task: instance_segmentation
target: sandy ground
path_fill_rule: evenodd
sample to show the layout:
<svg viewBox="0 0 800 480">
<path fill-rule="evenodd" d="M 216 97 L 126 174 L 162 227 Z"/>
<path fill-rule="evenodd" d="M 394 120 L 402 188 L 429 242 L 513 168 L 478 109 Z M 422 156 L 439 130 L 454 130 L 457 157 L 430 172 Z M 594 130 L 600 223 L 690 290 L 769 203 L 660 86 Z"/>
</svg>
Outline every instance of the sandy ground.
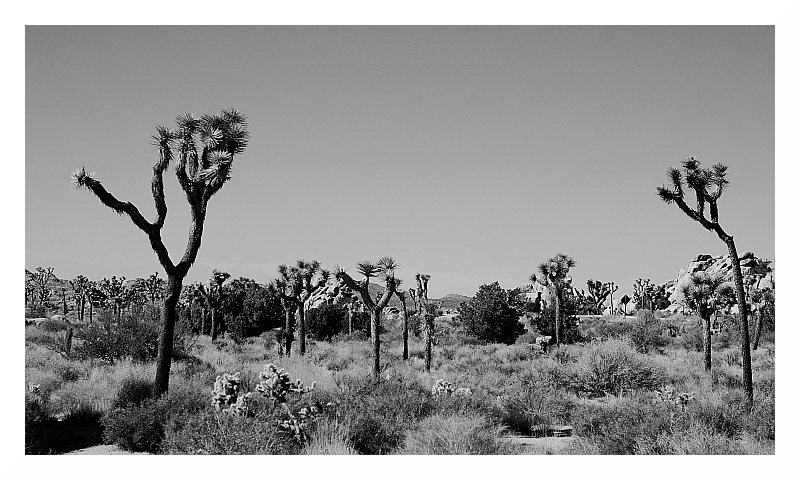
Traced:
<svg viewBox="0 0 800 480">
<path fill-rule="evenodd" d="M 126 452 L 113 445 L 98 445 L 65 453 L 65 455 L 135 455 L 137 454 L 148 455 L 148 453 L 142 452 L 136 453 Z"/>
</svg>

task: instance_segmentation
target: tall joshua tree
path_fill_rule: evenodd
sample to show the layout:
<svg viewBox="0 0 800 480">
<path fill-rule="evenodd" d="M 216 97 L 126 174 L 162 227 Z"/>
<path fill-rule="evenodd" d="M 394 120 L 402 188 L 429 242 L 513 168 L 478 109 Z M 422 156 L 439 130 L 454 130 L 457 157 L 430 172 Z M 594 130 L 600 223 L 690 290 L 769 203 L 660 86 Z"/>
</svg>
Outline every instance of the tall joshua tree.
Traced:
<svg viewBox="0 0 800 480">
<path fill-rule="evenodd" d="M 691 308 L 696 311 L 701 318 L 703 326 L 704 367 L 707 372 L 711 372 L 712 349 L 711 340 L 711 317 L 716 310 L 720 302 L 720 297 L 725 294 L 724 288 L 724 278 L 719 275 L 710 275 L 704 272 L 697 272 L 692 274 L 688 282 L 683 285 L 681 289 L 681 293 L 686 304 Z"/>
<path fill-rule="evenodd" d="M 556 342 L 559 346 L 563 339 L 563 308 L 562 308 L 565 290 L 569 285 L 567 279 L 570 269 L 575 267 L 576 263 L 573 258 L 562 253 L 560 253 L 538 266 L 538 273 L 532 274 L 530 278 L 530 282 L 537 282 L 548 288 L 553 297 L 555 312 L 555 326 Z"/>
<path fill-rule="evenodd" d="M 53 272 L 55 268 L 51 267 L 45 269 L 41 267 L 36 267 L 36 273 L 32 275 L 40 305 L 44 306 L 50 296 L 51 291 L 49 287 L 49 283 L 55 276 Z"/>
<path fill-rule="evenodd" d="M 612 295 L 612 309 L 613 307 L 613 293 L 617 291 L 618 287 L 611 282 L 604 283 L 597 280 L 589 279 L 587 282 L 587 286 L 591 301 L 593 302 L 597 310 L 601 313 L 603 312 L 603 306 L 605 299 Z"/>
<path fill-rule="evenodd" d="M 167 287 L 163 301 L 162 320 L 153 394 L 156 398 L 168 390 L 174 331 L 177 315 L 177 306 L 183 281 L 191 266 L 195 262 L 201 242 L 208 202 L 212 196 L 220 190 L 229 179 L 234 156 L 244 152 L 249 136 L 245 116 L 232 108 L 216 114 L 198 116 L 188 113 L 177 116 L 177 130 L 159 126 L 152 139 L 159 152 L 159 159 L 154 163 L 151 187 L 157 217 L 150 223 L 131 202 L 120 201 L 105 189 L 103 185 L 82 167 L 73 174 L 72 181 L 77 188 L 87 188 L 95 194 L 101 202 L 119 214 L 127 214 L 134 224 L 147 235 L 151 246 L 167 275 Z M 176 176 L 190 206 L 191 221 L 186 248 L 183 255 L 177 264 L 172 261 L 161 237 L 161 233 L 167 213 L 163 181 L 163 173 L 175 158 L 173 153 L 177 153 Z"/>
<path fill-rule="evenodd" d="M 127 294 L 125 283 L 125 277 L 123 276 L 118 279 L 115 275 L 111 279 L 105 278 L 99 282 L 98 286 L 106 296 L 112 303 L 112 311 L 116 316 L 117 322 L 119 322 L 123 301 Z"/>
<path fill-rule="evenodd" d="M 737 300 L 739 307 L 742 359 L 742 383 L 747 396 L 749 409 L 753 406 L 753 390 L 747 306 L 745 296 L 743 277 L 733 236 L 725 232 L 719 223 L 718 201 L 729 184 L 727 177 L 727 165 L 720 163 L 713 165 L 711 169 L 703 168 L 695 157 L 690 157 L 682 162 L 682 170 L 673 166 L 666 173 L 671 182 L 669 187 L 662 185 L 657 188 L 657 195 L 668 204 L 674 204 L 690 218 L 698 223 L 704 228 L 716 234 L 726 244 L 732 265 Z M 690 207 L 686 202 L 684 195 L 686 190 L 693 190 L 695 197 L 695 208 Z M 710 218 L 706 216 L 706 205 L 708 205 Z"/>
<path fill-rule="evenodd" d="M 223 290 L 222 286 L 225 281 L 230 278 L 230 274 L 226 272 L 222 272 L 214 269 L 210 278 L 206 285 L 199 284 L 198 289 L 210 311 L 211 317 L 211 338 L 213 342 L 217 338 L 219 327 L 216 316 L 217 309 L 221 306 L 223 298 Z"/>
<path fill-rule="evenodd" d="M 280 277 L 272 283 L 271 288 L 280 296 L 286 315 L 286 321 L 284 331 L 285 352 L 287 356 L 291 356 L 291 347 L 294 340 L 294 333 L 295 327 L 299 322 L 300 332 L 300 355 L 304 355 L 306 350 L 305 303 L 315 291 L 327 283 L 330 277 L 330 272 L 320 268 L 320 263 L 315 260 L 310 262 L 303 260 L 298 260 L 295 266 L 279 265 L 278 270 Z M 314 278 L 319 272 L 319 278 Z M 299 321 L 297 323 L 295 315 Z"/>
<path fill-rule="evenodd" d="M 395 276 L 395 270 L 398 266 L 391 257 L 383 257 L 376 264 L 368 261 L 357 263 L 357 270 L 364 276 L 363 280 L 356 282 L 352 277 L 339 267 L 335 267 L 334 274 L 338 282 L 359 293 L 366 309 L 369 313 L 374 355 L 373 373 L 375 377 L 379 377 L 380 373 L 380 318 L 383 310 L 388 304 L 392 296 L 396 292 L 397 280 Z M 385 289 L 380 297 L 373 299 L 370 294 L 369 289 L 370 279 L 379 276 L 384 280 Z"/>
<path fill-rule="evenodd" d="M 425 371 L 430 372 L 432 360 L 432 346 L 433 342 L 435 314 L 433 312 L 435 306 L 429 304 L 428 299 L 428 282 L 431 276 L 427 274 L 416 273 L 415 278 L 417 284 L 416 295 L 420 305 L 419 312 L 424 322 L 426 348 L 425 351 Z"/>
<path fill-rule="evenodd" d="M 74 292 L 74 298 L 78 307 L 78 318 L 81 323 L 84 319 L 85 306 L 87 297 L 89 293 L 90 285 L 88 278 L 82 275 L 78 275 L 75 279 L 69 281 L 70 284 Z"/>
</svg>

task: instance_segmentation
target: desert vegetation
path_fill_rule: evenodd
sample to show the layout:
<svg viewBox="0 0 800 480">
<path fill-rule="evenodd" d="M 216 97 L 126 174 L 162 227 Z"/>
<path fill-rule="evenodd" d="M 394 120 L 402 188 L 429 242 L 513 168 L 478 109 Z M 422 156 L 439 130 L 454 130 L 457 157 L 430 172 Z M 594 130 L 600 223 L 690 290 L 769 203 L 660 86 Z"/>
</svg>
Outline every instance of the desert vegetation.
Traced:
<svg viewBox="0 0 800 480">
<path fill-rule="evenodd" d="M 103 442 L 131 452 L 178 454 L 517 454 L 529 453 L 600 454 L 754 454 L 775 453 L 774 286 L 750 271 L 764 266 L 749 252 L 739 259 L 733 239 L 719 224 L 717 203 L 728 184 L 724 164 L 705 169 L 692 157 L 668 171 L 671 187 L 659 187 L 657 194 L 719 237 L 729 249 L 730 275 L 694 273 L 683 283 L 656 284 L 641 277 L 632 283 L 633 296 L 612 301 L 619 285 L 590 278 L 587 293 L 572 286 L 571 272 L 579 263 L 562 252 L 540 263 L 526 285 L 504 290 L 498 282 L 483 285 L 454 310 L 428 294 L 429 274 L 417 273 L 406 291 L 393 257 L 357 263 L 358 279 L 337 265 L 329 272 L 316 260 L 278 266 L 276 278 L 264 284 L 215 269 L 206 282 L 182 284 L 200 249 L 208 201 L 228 182 L 234 156 L 244 153 L 249 137 L 245 116 L 234 109 L 215 114 L 178 116 L 176 130 L 158 127 L 152 143 L 158 150 L 151 185 L 157 217 L 150 223 L 132 203 L 119 200 L 82 167 L 72 176 L 74 186 L 90 190 L 106 206 L 130 219 L 147 237 L 167 277 L 129 279 L 121 275 L 94 281 L 82 275 L 66 281 L 58 278 L 53 267 L 26 271 L 25 390 L 26 453 L 56 453 Z M 192 218 L 186 250 L 175 264 L 160 237 L 167 213 L 162 175 L 171 163 L 189 204 Z M 748 313 L 758 316 L 751 346 Z M 695 192 L 696 208 L 687 206 L 684 190 Z M 556 443 L 519 442 L 523 439 L 561 438 Z"/>
</svg>

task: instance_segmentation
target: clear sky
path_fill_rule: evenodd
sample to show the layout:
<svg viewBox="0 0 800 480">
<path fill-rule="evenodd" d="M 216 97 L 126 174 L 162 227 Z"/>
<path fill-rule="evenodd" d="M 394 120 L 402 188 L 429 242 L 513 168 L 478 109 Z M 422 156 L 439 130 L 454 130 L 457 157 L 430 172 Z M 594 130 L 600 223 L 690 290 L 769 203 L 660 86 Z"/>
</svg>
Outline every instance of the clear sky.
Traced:
<svg viewBox="0 0 800 480">
<path fill-rule="evenodd" d="M 102 205 L 91 193 L 71 188 L 69 174 L 83 164 L 118 198 L 133 202 L 151 221 L 155 213 L 149 182 L 157 152 L 148 142 L 157 125 L 174 126 L 174 117 L 184 112 L 209 113 L 234 106 L 248 116 L 252 140 L 246 152 L 235 158 L 231 181 L 210 201 L 202 245 L 187 280 L 206 280 L 214 268 L 266 282 L 275 276 L 277 264 L 317 258 L 327 268 L 390 255 L 401 265 L 400 274 L 409 284 L 415 271 L 430 273 L 430 295 L 473 294 L 481 284 L 498 280 L 505 289 L 524 283 L 539 263 L 561 251 L 575 258 L 574 283 L 583 287 L 588 278 L 617 282 L 626 293 L 638 276 L 666 282 L 699 253 L 726 254 L 722 241 L 655 196 L 655 187 L 666 181 L 665 170 L 692 154 L 704 164 L 728 163 L 731 186 L 720 201 L 720 223 L 736 240 L 739 251 L 775 257 L 775 47 L 773 27 L 83 27 L 31 26 L 25 28 L 25 267 L 53 266 L 58 277 L 146 276 L 161 269 L 144 233 Z M 189 222 L 188 206 L 171 170 L 165 185 L 169 210 L 163 237 L 174 261 L 183 253 Z"/>
</svg>

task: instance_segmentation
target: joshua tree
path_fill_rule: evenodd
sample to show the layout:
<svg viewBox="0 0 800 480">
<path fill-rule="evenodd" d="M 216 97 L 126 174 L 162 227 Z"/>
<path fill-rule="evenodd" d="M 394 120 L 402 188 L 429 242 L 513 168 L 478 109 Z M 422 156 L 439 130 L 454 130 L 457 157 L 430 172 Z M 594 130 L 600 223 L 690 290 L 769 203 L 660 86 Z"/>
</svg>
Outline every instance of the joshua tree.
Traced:
<svg viewBox="0 0 800 480">
<path fill-rule="evenodd" d="M 563 331 L 562 304 L 564 297 L 564 292 L 569 285 L 566 279 L 570 269 L 574 267 L 576 263 L 574 259 L 562 253 L 560 253 L 538 266 L 538 274 L 533 274 L 529 277 L 531 282 L 537 282 L 548 288 L 554 299 L 555 315 L 555 323 L 556 343 L 560 346 L 563 336 Z"/>
<path fill-rule="evenodd" d="M 101 202 L 119 214 L 127 214 L 135 225 L 147 235 L 151 245 L 167 275 L 167 286 L 163 302 L 162 321 L 153 394 L 156 398 L 168 390 L 175 323 L 177 319 L 177 307 L 183 280 L 194 262 L 200 246 L 208 202 L 213 195 L 220 190 L 229 179 L 234 156 L 244 152 L 249 136 L 245 116 L 233 109 L 217 114 L 198 116 L 186 113 L 176 119 L 178 130 L 158 127 L 152 143 L 158 148 L 159 156 L 153 167 L 151 187 L 157 215 L 153 222 L 148 222 L 132 203 L 119 200 L 105 189 L 103 185 L 82 167 L 73 174 L 72 181 L 76 187 L 89 188 Z M 176 175 L 190 205 L 191 221 L 186 249 L 178 264 L 173 263 L 161 238 L 161 233 L 167 213 L 163 182 L 163 173 L 174 159 L 173 146 L 177 151 Z"/>
<path fill-rule="evenodd" d="M 403 350 L 402 359 L 407 361 L 408 357 L 408 312 L 406 304 L 406 292 L 397 288 L 396 289 L 395 294 L 400 301 L 402 306 L 403 314 Z M 396 278 L 396 287 L 398 287 L 402 284 L 402 280 Z"/>
<path fill-rule="evenodd" d="M 708 230 L 715 233 L 726 244 L 732 265 L 737 300 L 739 307 L 742 359 L 742 383 L 748 399 L 748 407 L 752 409 L 753 391 L 747 306 L 745 297 L 743 277 L 733 236 L 726 233 L 719 224 L 718 201 L 729 184 L 726 176 L 728 167 L 721 163 L 716 164 L 710 169 L 700 167 L 700 163 L 692 156 L 682 162 L 683 170 L 674 167 L 666 171 L 671 183 L 669 187 L 662 185 L 657 188 L 657 194 L 666 203 L 675 204 L 690 218 Z M 684 197 L 686 188 L 694 191 L 696 202 L 694 210 L 688 206 Z M 710 218 L 706 217 L 706 205 L 708 205 Z"/>
<path fill-rule="evenodd" d="M 373 374 L 378 378 L 380 374 L 380 318 L 383 310 L 388 304 L 396 289 L 397 281 L 395 277 L 395 270 L 398 266 L 391 257 L 382 257 L 377 264 L 366 261 L 357 264 L 357 269 L 365 278 L 357 283 L 352 277 L 339 267 L 335 267 L 334 274 L 338 282 L 359 293 L 367 311 L 369 312 L 374 354 Z M 373 299 L 369 292 L 369 280 L 379 275 L 383 278 L 385 290 L 379 298 Z"/>
<path fill-rule="evenodd" d="M 598 311 L 601 313 L 603 312 L 603 305 L 606 299 L 616 291 L 619 288 L 611 282 L 603 283 L 597 280 L 589 279 L 587 282 L 587 286 L 589 294 L 589 298 L 593 303 Z"/>
<path fill-rule="evenodd" d="M 298 260 L 295 266 L 279 265 L 278 270 L 280 277 L 270 285 L 271 289 L 279 295 L 286 314 L 286 320 L 284 330 L 285 351 L 287 356 L 291 356 L 291 346 L 294 339 L 294 330 L 296 325 L 295 312 L 299 319 L 300 333 L 300 355 L 304 355 L 306 350 L 305 303 L 313 293 L 326 283 L 330 277 L 330 272 L 320 268 L 320 263 L 315 260 L 308 262 L 304 260 Z M 315 280 L 313 279 L 319 272 L 319 277 Z"/>
<path fill-rule="evenodd" d="M 765 313 L 770 310 L 770 307 L 774 307 L 774 290 L 766 288 L 764 289 L 754 291 L 751 297 L 751 302 L 754 307 L 754 312 L 758 315 L 758 319 L 752 347 L 753 351 L 757 350 L 759 344 L 763 326 L 763 322 Z"/>
<path fill-rule="evenodd" d="M 164 290 L 166 286 L 164 279 L 158 277 L 158 272 L 156 272 L 145 279 L 142 286 L 143 288 L 143 292 L 147 297 L 150 302 L 151 308 L 155 311 L 156 301 L 161 301 L 164 296 Z"/>
<path fill-rule="evenodd" d="M 428 282 L 431 276 L 427 274 L 416 273 L 415 278 L 417 284 L 416 295 L 420 306 L 418 313 L 424 322 L 426 338 L 425 361 L 425 371 L 429 373 L 432 361 L 432 351 L 434 331 L 435 310 L 435 306 L 430 305 L 428 301 Z"/>
<path fill-rule="evenodd" d="M 230 273 L 217 271 L 219 270 L 214 269 L 210 278 L 206 285 L 198 284 L 198 289 L 210 311 L 211 315 L 211 337 L 212 341 L 217 340 L 218 328 L 218 324 L 216 318 L 216 310 L 222 304 L 223 294 L 222 284 L 230 277 Z"/>
<path fill-rule="evenodd" d="M 100 282 L 98 286 L 106 296 L 112 303 L 112 311 L 116 316 L 117 322 L 119 322 L 122 304 L 128 292 L 125 286 L 125 277 L 123 276 L 118 279 L 113 275 L 111 279 L 105 278 Z"/>
<path fill-rule="evenodd" d="M 700 317 L 703 323 L 703 343 L 705 358 L 705 370 L 710 373 L 711 369 L 712 350 L 711 339 L 711 316 L 716 310 L 720 302 L 720 297 L 724 295 L 724 278 L 719 275 L 712 276 L 704 272 L 697 272 L 692 274 L 688 282 L 683 285 L 681 289 L 681 293 L 686 303 L 691 309 L 695 310 Z"/>
<path fill-rule="evenodd" d="M 84 320 L 84 314 L 86 301 L 89 291 L 89 286 L 90 282 L 86 276 L 78 275 L 74 280 L 70 280 L 69 282 L 74 292 L 74 298 L 78 307 L 78 317 L 81 322 Z"/>
<path fill-rule="evenodd" d="M 40 305 L 44 306 L 49 298 L 51 291 L 48 284 L 55 276 L 53 273 L 54 269 L 52 266 L 45 269 L 41 267 L 36 267 L 36 272 L 32 277 Z"/>
</svg>

